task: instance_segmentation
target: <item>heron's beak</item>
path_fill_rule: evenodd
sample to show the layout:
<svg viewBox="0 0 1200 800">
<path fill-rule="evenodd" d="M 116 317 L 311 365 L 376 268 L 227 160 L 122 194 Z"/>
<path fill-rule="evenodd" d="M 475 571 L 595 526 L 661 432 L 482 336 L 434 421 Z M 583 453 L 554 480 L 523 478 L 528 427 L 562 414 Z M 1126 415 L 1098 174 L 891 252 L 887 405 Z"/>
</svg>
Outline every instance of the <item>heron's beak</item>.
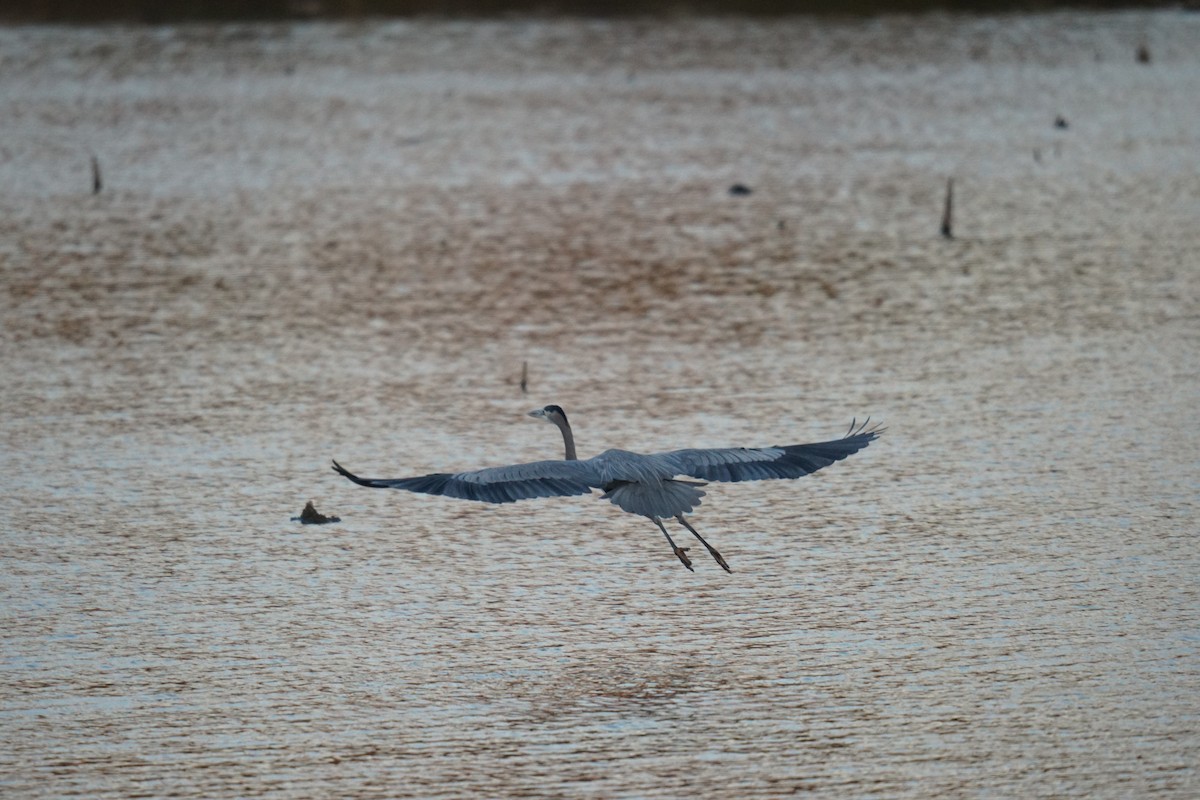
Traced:
<svg viewBox="0 0 1200 800">
<path fill-rule="evenodd" d="M 547 415 L 544 409 L 537 409 L 532 411 L 528 412 L 528 416 L 536 418 L 543 418 Z"/>
</svg>

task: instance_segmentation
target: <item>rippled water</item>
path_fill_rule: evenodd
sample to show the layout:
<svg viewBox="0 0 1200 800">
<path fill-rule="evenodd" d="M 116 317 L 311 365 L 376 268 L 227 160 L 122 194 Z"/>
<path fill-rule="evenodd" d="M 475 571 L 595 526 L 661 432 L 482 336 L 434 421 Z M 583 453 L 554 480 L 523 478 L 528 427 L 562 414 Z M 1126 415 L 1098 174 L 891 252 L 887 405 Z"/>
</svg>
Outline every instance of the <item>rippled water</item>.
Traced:
<svg viewBox="0 0 1200 800">
<path fill-rule="evenodd" d="M 687 797 L 1194 796 L 1199 738 L 1198 376 L 1196 15 L 1167 13 L 988 18 L 933 17 L 859 22 L 385 23 L 221 29 L 0 29 L 3 316 L 0 728 L 0 791 L 6 797 L 489 796 Z M 592 497 L 494 507 L 355 487 L 328 470 L 331 456 L 362 474 L 394 476 L 558 456 L 558 433 L 523 413 L 553 401 L 570 411 L 581 451 L 814 442 L 869 414 L 889 427 L 869 449 L 804 481 L 712 486 L 693 522 L 733 567 L 729 576 L 705 557 L 684 571 L 653 526 Z M 956 177 L 956 239 L 936 237 L 945 177 Z M 305 527 L 290 521 L 309 499 L 341 524 Z M 104 169 L 105 191 L 90 196 L 89 152 Z M 1147 66 L 1132 57 L 1144 41 L 1155 56 Z"/>
</svg>

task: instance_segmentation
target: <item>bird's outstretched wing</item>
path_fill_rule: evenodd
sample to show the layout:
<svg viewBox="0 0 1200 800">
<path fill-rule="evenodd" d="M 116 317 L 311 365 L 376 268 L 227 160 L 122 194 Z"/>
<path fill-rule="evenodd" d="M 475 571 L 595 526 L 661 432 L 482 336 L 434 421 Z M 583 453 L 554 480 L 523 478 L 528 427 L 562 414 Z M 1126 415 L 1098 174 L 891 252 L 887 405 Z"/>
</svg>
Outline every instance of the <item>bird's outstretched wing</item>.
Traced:
<svg viewBox="0 0 1200 800">
<path fill-rule="evenodd" d="M 735 482 L 753 480 L 798 478 L 816 471 L 857 452 L 879 437 L 883 430 L 877 426 L 868 427 L 869 419 L 863 423 L 852 422 L 848 433 L 840 439 L 819 443 L 753 448 L 687 449 L 654 454 L 675 468 L 676 473 L 711 481 Z"/>
<path fill-rule="evenodd" d="M 389 488 L 491 503 L 506 503 L 526 499 L 542 497 L 582 495 L 602 486 L 600 479 L 587 461 L 542 461 L 456 473 L 439 473 L 407 478 L 383 479 L 360 478 L 333 460 L 333 470 L 359 485 L 375 488 Z"/>
</svg>

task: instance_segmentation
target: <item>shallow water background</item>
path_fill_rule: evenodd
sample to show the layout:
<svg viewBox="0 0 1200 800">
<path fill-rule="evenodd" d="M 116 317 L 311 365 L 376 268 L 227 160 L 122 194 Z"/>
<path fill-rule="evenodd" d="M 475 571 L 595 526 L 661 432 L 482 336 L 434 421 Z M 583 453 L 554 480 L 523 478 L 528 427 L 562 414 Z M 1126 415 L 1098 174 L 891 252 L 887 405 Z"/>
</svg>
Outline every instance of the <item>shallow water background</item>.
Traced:
<svg viewBox="0 0 1200 800">
<path fill-rule="evenodd" d="M 8 797 L 783 797 L 1195 797 L 1200 746 L 1200 551 L 1197 546 L 1200 247 L 1200 14 L 1164 12 L 822 21 L 430 22 L 89 29 L 0 28 L 0 251 L 2 322 L 0 793 Z M 653 526 L 593 498 L 566 498 L 494 507 L 354 487 L 328 470 L 331 456 L 364 475 L 392 476 L 558 457 L 558 433 L 523 414 L 552 401 L 569 409 L 581 452 L 820 441 L 869 413 L 889 428 L 869 449 L 804 481 L 712 486 L 693 522 L 732 564 L 730 576 L 694 548 L 695 574 L 680 567 Z M 937 236 L 945 179 L 955 177 L 955 239 Z M 308 499 L 343 522 L 319 528 L 290 522 Z M 101 166 L 104 191 L 91 195 L 90 154 Z"/>
</svg>

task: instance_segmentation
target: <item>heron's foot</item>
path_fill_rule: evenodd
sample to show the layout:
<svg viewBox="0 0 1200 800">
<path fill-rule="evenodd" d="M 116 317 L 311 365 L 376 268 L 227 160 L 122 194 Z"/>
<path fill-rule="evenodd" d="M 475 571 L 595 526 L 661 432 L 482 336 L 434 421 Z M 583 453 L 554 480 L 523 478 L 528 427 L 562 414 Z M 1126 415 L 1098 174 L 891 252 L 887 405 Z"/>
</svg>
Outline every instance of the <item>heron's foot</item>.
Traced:
<svg viewBox="0 0 1200 800">
<path fill-rule="evenodd" d="M 707 542 L 685 518 L 681 513 L 674 518 L 696 537 L 719 565 L 728 573 L 732 574 L 732 571 L 720 553 Z M 664 527 L 664 534 L 666 532 Z"/>
<path fill-rule="evenodd" d="M 675 554 L 686 568 L 694 572 L 691 560 L 688 557 L 686 553 L 689 548 L 682 548 L 675 546 L 673 549 Z"/>
</svg>

